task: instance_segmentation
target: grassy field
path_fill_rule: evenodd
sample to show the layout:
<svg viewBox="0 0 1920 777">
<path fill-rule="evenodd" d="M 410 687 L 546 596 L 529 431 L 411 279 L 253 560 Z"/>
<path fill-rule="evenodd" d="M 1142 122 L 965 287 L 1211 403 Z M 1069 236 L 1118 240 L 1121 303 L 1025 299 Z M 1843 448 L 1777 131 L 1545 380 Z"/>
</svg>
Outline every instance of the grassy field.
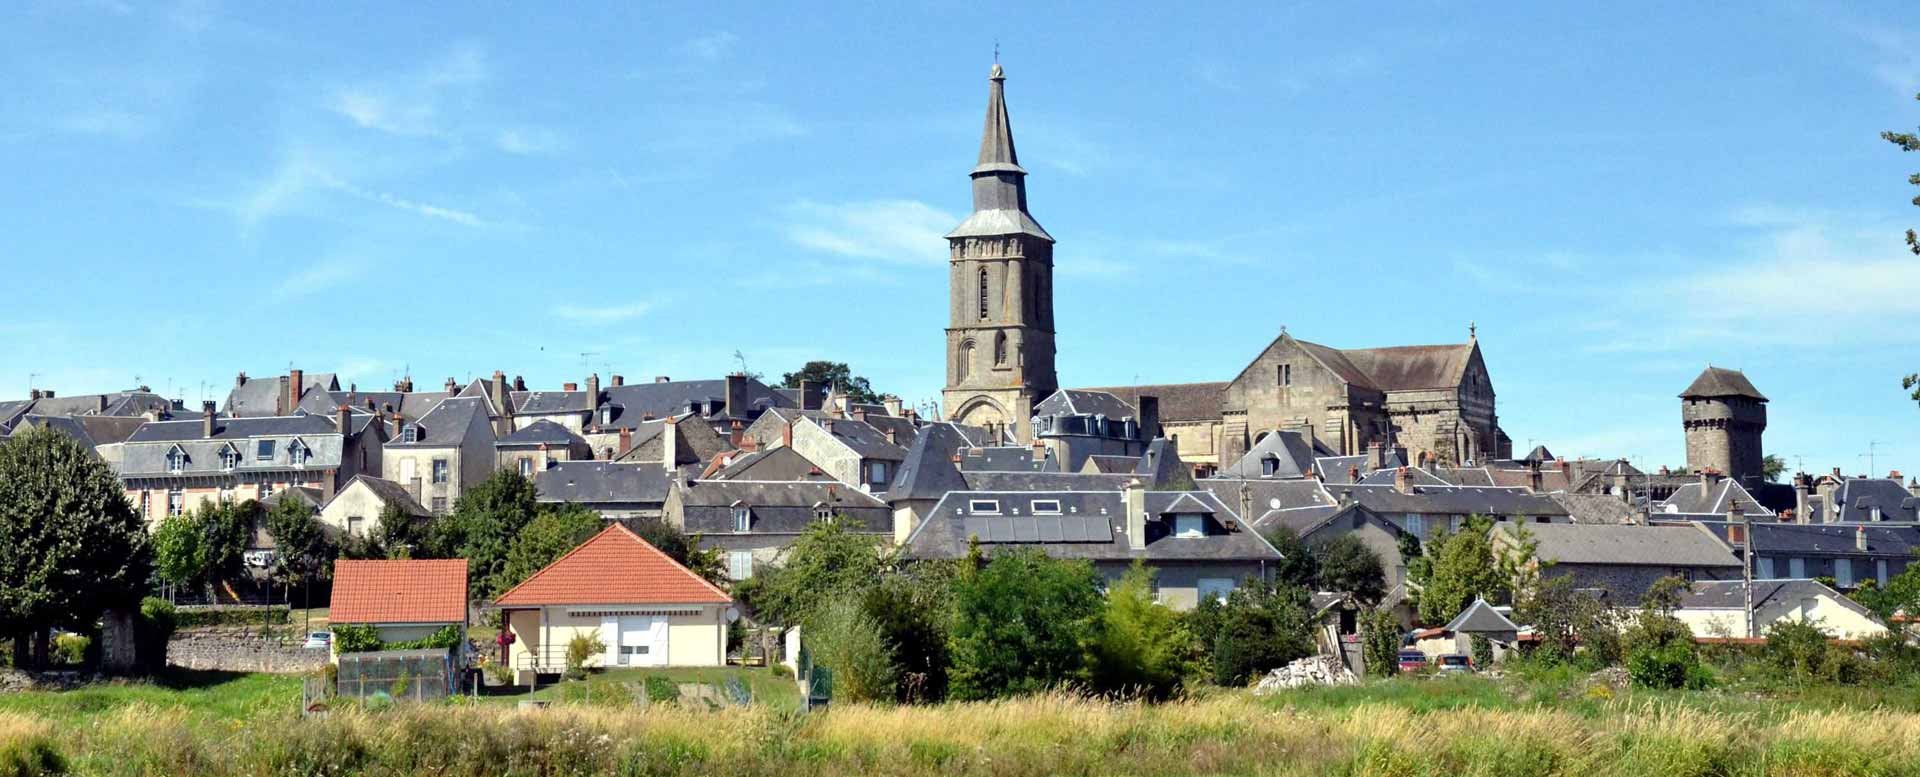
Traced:
<svg viewBox="0 0 1920 777">
<path fill-rule="evenodd" d="M 546 685 L 530 693 L 510 691 L 482 696 L 483 701 L 512 703 L 524 700 L 541 700 L 551 704 L 582 703 L 600 706 L 631 706 L 634 693 L 651 677 L 660 677 L 675 683 L 702 683 L 724 687 L 728 680 L 737 678 L 749 692 L 756 703 L 767 705 L 777 710 L 796 710 L 800 703 L 798 688 L 791 675 L 774 673 L 764 669 L 714 668 L 620 669 L 592 674 L 584 681 Z"/>
<path fill-rule="evenodd" d="M 182 678 L 173 687 L 132 685 L 0 697 L 0 776 L 62 770 L 83 774 L 335 775 L 572 774 L 731 774 L 802 775 L 885 774 L 1034 775 L 1182 774 L 1345 775 L 1920 775 L 1920 721 L 1911 690 L 1833 689 L 1811 692 L 1644 692 L 1611 690 L 1572 674 L 1542 679 L 1393 680 L 1346 688 L 1298 690 L 1260 698 L 1244 691 L 1217 691 L 1163 706 L 1111 703 L 1060 695 L 993 703 L 914 707 L 847 706 L 805 715 L 775 704 L 710 711 L 666 704 L 639 710 L 601 700 L 569 701 L 567 685 L 542 693 L 550 708 L 522 713 L 511 705 L 469 702 L 337 713 L 304 720 L 293 710 L 299 679 L 254 676 Z M 611 673 L 579 687 L 621 688 L 631 678 Z"/>
</svg>

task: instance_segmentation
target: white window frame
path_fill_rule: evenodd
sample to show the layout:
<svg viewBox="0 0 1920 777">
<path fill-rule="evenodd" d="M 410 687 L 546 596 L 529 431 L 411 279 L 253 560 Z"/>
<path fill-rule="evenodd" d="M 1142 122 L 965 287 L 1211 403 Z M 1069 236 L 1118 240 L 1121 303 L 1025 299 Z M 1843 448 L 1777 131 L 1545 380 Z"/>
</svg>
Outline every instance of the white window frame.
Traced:
<svg viewBox="0 0 1920 777">
<path fill-rule="evenodd" d="M 737 581 L 745 580 L 751 577 L 753 573 L 753 556 L 750 550 L 735 550 L 728 553 L 728 572 L 730 579 Z"/>
<path fill-rule="evenodd" d="M 1030 507 L 1032 515 L 1059 515 L 1063 513 L 1060 499 L 1036 499 L 1031 502 Z"/>
<path fill-rule="evenodd" d="M 431 484 L 445 484 L 450 482 L 450 461 L 443 457 L 438 457 L 431 460 L 430 469 Z"/>
<path fill-rule="evenodd" d="M 1201 578 L 1196 581 L 1197 602 L 1204 602 L 1211 596 L 1223 602 L 1227 600 L 1236 587 L 1236 580 L 1230 578 Z"/>
<path fill-rule="evenodd" d="M 182 515 L 185 511 L 185 500 L 184 489 L 177 487 L 173 487 L 168 490 L 168 516 L 173 517 Z"/>
<path fill-rule="evenodd" d="M 531 457 L 522 457 L 518 459 L 518 472 L 523 477 L 531 477 L 533 474 L 533 461 Z"/>
<path fill-rule="evenodd" d="M 1422 514 L 1413 513 L 1405 515 L 1406 531 L 1422 539 L 1425 539 L 1426 527 L 1425 516 Z"/>
<path fill-rule="evenodd" d="M 187 456 L 184 451 L 178 448 L 168 450 L 167 459 L 167 466 L 170 473 L 177 474 L 183 472 Z"/>
<path fill-rule="evenodd" d="M 999 515 L 1001 510 L 999 499 L 968 499 L 968 512 L 974 514 Z"/>
<path fill-rule="evenodd" d="M 745 505 L 733 507 L 732 512 L 734 533 L 747 533 L 751 531 L 752 518 L 751 513 L 751 508 Z"/>
</svg>

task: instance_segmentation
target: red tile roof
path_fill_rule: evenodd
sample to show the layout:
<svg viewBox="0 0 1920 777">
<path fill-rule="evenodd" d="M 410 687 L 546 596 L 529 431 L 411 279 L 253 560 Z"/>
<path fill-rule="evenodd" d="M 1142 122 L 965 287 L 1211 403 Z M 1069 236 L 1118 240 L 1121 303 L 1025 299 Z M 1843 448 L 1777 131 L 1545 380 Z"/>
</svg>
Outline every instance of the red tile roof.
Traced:
<svg viewBox="0 0 1920 777">
<path fill-rule="evenodd" d="M 617 522 L 499 597 L 495 605 L 514 606 L 603 604 L 612 605 L 731 603 L 731 599 L 726 593 L 684 567 Z"/>
<path fill-rule="evenodd" d="M 397 623 L 464 623 L 467 611 L 467 561 L 463 559 L 440 560 L 340 560 L 335 563 L 330 615 L 330 622 L 364 624 Z"/>
</svg>

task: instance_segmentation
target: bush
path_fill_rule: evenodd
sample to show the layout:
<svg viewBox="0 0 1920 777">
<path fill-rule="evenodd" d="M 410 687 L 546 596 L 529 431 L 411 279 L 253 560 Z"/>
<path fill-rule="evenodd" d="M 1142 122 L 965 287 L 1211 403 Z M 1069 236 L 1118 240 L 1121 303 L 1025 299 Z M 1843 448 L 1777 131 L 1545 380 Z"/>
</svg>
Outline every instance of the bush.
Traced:
<svg viewBox="0 0 1920 777">
<path fill-rule="evenodd" d="M 1089 562 L 1052 559 L 1033 549 L 999 555 L 976 571 L 963 571 L 952 587 L 953 624 L 950 639 L 952 662 L 949 691 L 955 699 L 974 700 L 1031 693 L 1080 680 L 1084 675 L 1084 648 L 1101 607 L 1097 576 Z"/>
<path fill-rule="evenodd" d="M 643 686 L 649 701 L 657 703 L 666 703 L 677 702 L 680 696 L 678 686 L 666 676 L 648 674 L 643 681 Z"/>
<path fill-rule="evenodd" d="M 1137 560 L 1120 581 L 1111 586 L 1088 652 L 1089 679 L 1092 689 L 1110 695 L 1164 700 L 1179 693 L 1187 669 L 1186 646 L 1190 640 L 1177 613 L 1152 599 L 1151 588 L 1152 572 Z"/>
<path fill-rule="evenodd" d="M 1494 660 L 1494 652 L 1491 640 L 1480 634 L 1471 634 L 1470 639 L 1470 657 L 1474 667 L 1483 670 L 1492 667 Z"/>
<path fill-rule="evenodd" d="M 893 662 L 897 668 L 895 700 L 903 703 L 936 702 L 946 699 L 951 662 L 948 647 L 950 632 L 950 583 L 955 565 L 942 562 L 921 562 L 899 573 L 887 575 L 865 593 L 864 609 L 878 624 L 893 652 Z"/>
<path fill-rule="evenodd" d="M 1311 611 L 1307 591 L 1298 587 L 1272 584 L 1250 579 L 1229 596 L 1225 604 L 1200 616 L 1198 623 L 1214 622 L 1209 626 L 1213 635 L 1208 651 L 1214 684 L 1240 688 L 1262 674 L 1315 652 L 1311 631 Z"/>
<path fill-rule="evenodd" d="M 135 626 L 135 641 L 137 658 L 143 671 L 151 674 L 165 669 L 168 644 L 177 627 L 177 610 L 171 602 L 155 597 L 148 597 L 142 600 Z"/>
<path fill-rule="evenodd" d="M 264 607 L 241 606 L 237 607 L 199 607 L 175 609 L 175 623 L 178 628 L 188 628 L 230 626 L 259 626 L 263 624 L 284 625 L 291 622 L 290 608 L 282 606 Z"/>
<path fill-rule="evenodd" d="M 577 632 L 569 641 L 566 648 L 566 676 L 570 679 L 582 679 L 586 673 L 586 662 L 593 657 L 604 653 L 607 647 L 596 632 Z"/>
<path fill-rule="evenodd" d="M 332 628 L 334 653 L 340 654 L 377 651 L 383 648 L 376 627 L 366 624 L 335 624 Z"/>
<path fill-rule="evenodd" d="M 844 599 L 830 602 L 815 610 L 801 633 L 815 662 L 833 672 L 835 700 L 853 702 L 872 702 L 894 699 L 897 667 L 893 661 L 893 651 L 877 621 L 865 612 L 856 601 Z"/>
<path fill-rule="evenodd" d="M 1663 645 L 1647 644 L 1638 646 L 1630 651 L 1627 662 L 1628 674 L 1635 685 L 1656 689 L 1703 689 L 1712 685 L 1711 673 L 1700 661 L 1689 643 L 1674 642 Z"/>
<path fill-rule="evenodd" d="M 54 662 L 74 666 L 86 664 L 88 649 L 92 642 L 90 638 L 84 635 L 73 633 L 59 633 L 53 639 L 52 649 Z"/>
<path fill-rule="evenodd" d="M 1362 662 L 1369 675 L 1381 677 L 1393 676 L 1399 672 L 1398 654 L 1403 642 L 1398 621 L 1389 609 L 1378 608 L 1362 613 L 1360 620 L 1362 647 Z"/>
<path fill-rule="evenodd" d="M 1788 619 L 1775 622 L 1768 630 L 1763 654 L 1765 662 L 1777 675 L 1799 685 L 1815 681 L 1842 684 L 1858 684 L 1867 673 L 1861 662 L 1850 650 L 1831 644 L 1831 636 L 1815 622 Z"/>
</svg>

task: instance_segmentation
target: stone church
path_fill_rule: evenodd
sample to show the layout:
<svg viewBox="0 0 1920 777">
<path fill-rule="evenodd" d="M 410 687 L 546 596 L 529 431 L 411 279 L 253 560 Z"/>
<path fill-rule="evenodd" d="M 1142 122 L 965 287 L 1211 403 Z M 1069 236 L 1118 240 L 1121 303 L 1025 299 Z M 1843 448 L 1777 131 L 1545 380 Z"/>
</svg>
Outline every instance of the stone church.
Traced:
<svg viewBox="0 0 1920 777">
<path fill-rule="evenodd" d="M 1375 443 L 1406 448 L 1410 460 L 1450 465 L 1511 456 L 1511 442 L 1498 427 L 1493 387 L 1475 337 L 1462 344 L 1341 350 L 1297 339 L 1284 332 L 1229 382 L 1101 388 L 1139 409 L 1145 401 L 1158 408 L 1157 427 L 1176 444 L 1181 459 L 1205 469 L 1229 466 L 1267 435 L 1280 430 L 1302 431 L 1320 451 L 1334 455 L 1358 455 Z M 986 428 L 996 440 L 1030 443 L 1036 406 L 1057 390 L 1053 301 L 1053 239 L 1029 213 L 1024 170 L 1019 164 L 1004 95 L 1004 73 L 997 63 L 991 71 L 988 105 L 977 164 L 971 173 L 974 211 L 948 235 L 950 257 L 950 321 L 947 331 L 947 378 L 943 398 L 948 420 Z"/>
</svg>

